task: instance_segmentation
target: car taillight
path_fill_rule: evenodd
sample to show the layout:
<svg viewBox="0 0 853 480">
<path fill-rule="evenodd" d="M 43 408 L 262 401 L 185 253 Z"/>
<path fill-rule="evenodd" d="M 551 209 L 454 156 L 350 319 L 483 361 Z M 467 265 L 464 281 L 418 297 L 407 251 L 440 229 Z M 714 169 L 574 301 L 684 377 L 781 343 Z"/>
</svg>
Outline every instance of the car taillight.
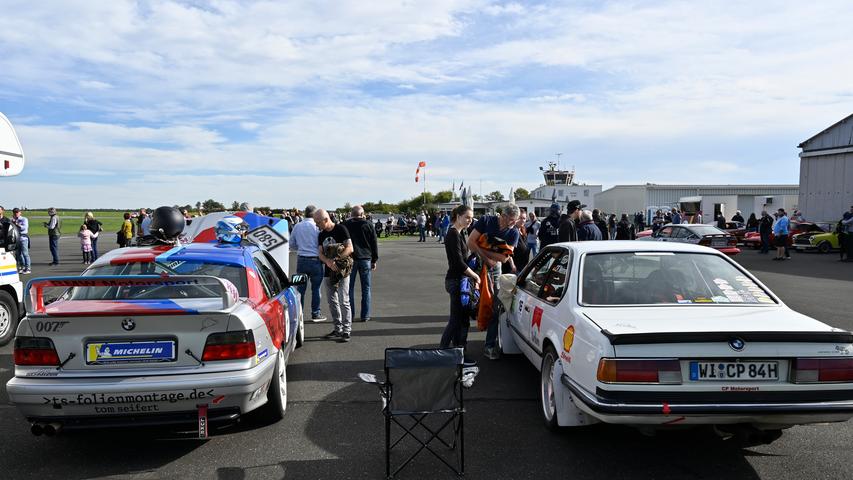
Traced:
<svg viewBox="0 0 853 480">
<path fill-rule="evenodd" d="M 42 337 L 16 337 L 14 347 L 14 361 L 15 365 L 24 366 L 58 366 L 61 362 L 51 339 Z"/>
<path fill-rule="evenodd" d="M 202 357 L 202 361 L 210 361 L 240 359 L 251 358 L 256 354 L 256 350 L 252 330 L 245 331 L 215 333 L 208 336 L 204 349 Z"/>
<path fill-rule="evenodd" d="M 682 379 L 680 362 L 676 359 L 633 359 L 631 360 L 602 358 L 599 363 L 597 374 L 598 380 L 605 383 L 643 383 L 666 384 L 682 384 Z"/>
<path fill-rule="evenodd" d="M 710 246 L 711 244 L 711 238 L 707 237 L 704 237 L 700 239 L 698 243 L 700 245 L 706 246 Z"/>
<path fill-rule="evenodd" d="M 853 358 L 798 358 L 793 361 L 792 376 L 792 382 L 797 383 L 841 382 L 853 382 Z"/>
<path fill-rule="evenodd" d="M 728 246 L 735 247 L 733 246 L 737 246 L 737 238 L 732 236 L 728 238 Z"/>
</svg>

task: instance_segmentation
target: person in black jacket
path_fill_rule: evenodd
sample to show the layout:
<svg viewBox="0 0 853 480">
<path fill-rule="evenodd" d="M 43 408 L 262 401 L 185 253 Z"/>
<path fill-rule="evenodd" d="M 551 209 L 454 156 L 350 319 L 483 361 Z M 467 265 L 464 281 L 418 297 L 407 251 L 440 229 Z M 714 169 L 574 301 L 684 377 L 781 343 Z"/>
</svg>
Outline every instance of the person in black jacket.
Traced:
<svg viewBox="0 0 853 480">
<path fill-rule="evenodd" d="M 636 240 L 636 234 L 634 224 L 630 222 L 627 214 L 622 214 L 621 218 L 618 224 L 617 223 L 615 238 L 617 240 Z"/>
<path fill-rule="evenodd" d="M 766 211 L 762 211 L 760 220 L 759 221 L 759 230 L 761 241 L 761 249 L 760 253 L 765 254 L 769 252 L 770 242 L 770 236 L 772 232 L 772 228 L 774 221 L 773 219 Z"/>
<path fill-rule="evenodd" d="M 349 280 L 349 291 L 351 318 L 355 318 L 354 295 L 356 276 L 360 277 L 361 285 L 361 305 L 360 318 L 362 322 L 370 321 L 371 305 L 371 283 L 372 271 L 376 269 L 376 264 L 378 260 L 378 250 L 377 237 L 372 223 L 366 220 L 363 206 L 357 205 L 351 209 L 351 218 L 343 223 L 349 232 L 353 246 L 354 271 Z"/>
<path fill-rule="evenodd" d="M 5 209 L 0 205 L 0 249 L 2 249 L 16 257 L 18 246 L 20 239 L 20 234 L 16 223 L 9 218 L 5 216 Z"/>
<path fill-rule="evenodd" d="M 608 226 L 606 219 L 606 216 L 602 216 L 599 209 L 593 209 L 592 214 L 593 221 L 599 229 L 601 234 L 602 240 L 609 240 L 610 238 Z"/>
<path fill-rule="evenodd" d="M 567 208 L 567 213 L 561 221 L 559 231 L 559 242 L 567 242 L 578 241 L 577 227 L 582 209 L 587 206 L 582 204 L 579 200 L 574 200 L 569 202 Z"/>
<path fill-rule="evenodd" d="M 451 213 L 451 225 L 446 235 L 444 245 L 448 263 L 448 268 L 445 278 L 445 288 L 450 297 L 450 314 L 447 325 L 440 340 L 440 348 L 446 348 L 450 346 L 465 347 L 470 323 L 470 315 L 463 304 L 462 295 L 463 282 L 468 285 L 467 292 L 479 291 L 479 276 L 468 265 L 467 231 L 473 220 L 473 213 L 469 206 L 461 205 L 453 209 Z"/>
<path fill-rule="evenodd" d="M 98 257 L 98 241 L 99 235 L 102 230 L 103 223 L 94 218 L 93 212 L 87 212 L 84 219 L 84 223 L 89 231 L 91 231 L 93 235 L 91 239 L 92 246 L 91 257 L 91 261 L 94 262 Z"/>
<path fill-rule="evenodd" d="M 551 205 L 549 215 L 541 221 L 538 236 L 540 244 L 540 249 L 544 249 L 548 245 L 559 242 L 560 214 L 560 208 L 559 204 L 555 203 Z"/>
</svg>

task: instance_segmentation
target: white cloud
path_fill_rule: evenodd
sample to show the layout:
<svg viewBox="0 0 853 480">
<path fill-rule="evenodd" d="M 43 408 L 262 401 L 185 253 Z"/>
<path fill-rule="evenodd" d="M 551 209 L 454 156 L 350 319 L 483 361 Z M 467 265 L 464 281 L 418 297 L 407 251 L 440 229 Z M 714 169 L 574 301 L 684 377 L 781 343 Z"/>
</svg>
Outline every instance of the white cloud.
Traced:
<svg viewBox="0 0 853 480">
<path fill-rule="evenodd" d="M 847 2 L 744 2 L 618 2 L 550 5 L 448 0 L 414 2 L 250 2 L 219 0 L 198 8 L 184 2 L 80 1 L 6 3 L 8 29 L 0 30 L 0 67 L 5 72 L 2 96 L 23 103 L 43 102 L 64 113 L 59 121 L 37 108 L 14 116 L 32 171 L 123 173 L 128 185 L 102 184 L 103 198 L 150 204 L 155 195 L 168 195 L 171 204 L 193 201 L 235 189 L 251 193 L 255 204 L 301 205 L 306 197 L 331 204 L 376 199 L 395 201 L 418 193 L 412 177 L 417 161 L 428 160 L 430 189 L 463 179 L 488 191 L 539 184 L 538 167 L 558 151 L 578 167 L 580 180 L 609 184 L 652 181 L 764 181 L 768 174 L 796 183 L 796 172 L 775 168 L 787 153 L 795 165 L 797 143 L 849 113 L 853 103 L 851 43 L 846 22 L 853 10 Z M 84 200 L 74 187 L 13 183 L 17 195 L 33 195 L 48 190 Z M 732 145 L 728 152 L 704 151 L 719 144 Z M 154 171 L 169 178 L 148 177 Z"/>
</svg>

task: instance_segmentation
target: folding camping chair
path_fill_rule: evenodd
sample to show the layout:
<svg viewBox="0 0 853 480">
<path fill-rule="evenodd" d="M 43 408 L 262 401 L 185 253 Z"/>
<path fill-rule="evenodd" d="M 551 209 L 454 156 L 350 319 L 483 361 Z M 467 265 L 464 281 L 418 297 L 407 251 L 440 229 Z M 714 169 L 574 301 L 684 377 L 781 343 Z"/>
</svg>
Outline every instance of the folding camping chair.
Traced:
<svg viewBox="0 0 853 480">
<path fill-rule="evenodd" d="M 385 444 L 386 478 L 392 479 L 421 453 L 427 451 L 437 458 L 459 476 L 464 476 L 463 348 L 424 349 L 387 348 L 385 352 L 385 382 L 379 382 L 373 374 L 358 374 L 362 381 L 379 385 L 385 419 Z M 391 450 L 409 437 L 420 444 L 418 449 L 392 472 L 391 459 Z M 453 451 L 456 457 L 455 466 L 433 447 L 436 441 Z M 429 415 L 443 417 L 438 428 L 426 424 Z M 403 432 L 396 440 L 391 441 L 392 423 L 396 424 Z M 439 436 L 447 427 L 451 427 L 453 436 L 450 442 Z"/>
</svg>

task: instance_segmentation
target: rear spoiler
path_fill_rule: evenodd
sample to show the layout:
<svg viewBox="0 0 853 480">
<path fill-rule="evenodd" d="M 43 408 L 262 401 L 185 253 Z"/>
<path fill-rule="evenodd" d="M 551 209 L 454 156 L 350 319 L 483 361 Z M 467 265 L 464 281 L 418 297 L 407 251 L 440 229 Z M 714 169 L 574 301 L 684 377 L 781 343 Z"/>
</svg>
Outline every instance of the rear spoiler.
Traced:
<svg viewBox="0 0 853 480">
<path fill-rule="evenodd" d="M 615 334 L 605 329 L 601 331 L 609 340 L 612 345 L 658 344 L 679 343 L 698 343 L 727 342 L 737 337 L 746 342 L 814 343 L 827 343 L 848 344 L 853 343 L 853 333 L 845 331 L 772 332 L 680 332 Z"/>
<path fill-rule="evenodd" d="M 171 276 L 149 275 L 125 275 L 123 276 L 95 276 L 49 277 L 34 279 L 27 283 L 25 298 L 26 311 L 30 314 L 45 314 L 53 316 L 72 315 L 96 315 L 202 313 L 198 311 L 183 308 L 177 303 L 166 306 L 162 300 L 155 299 L 150 301 L 138 300 L 90 300 L 70 301 L 64 305 L 79 302 L 81 308 L 71 308 L 66 312 L 58 311 L 50 312 L 44 301 L 44 288 L 127 287 L 158 286 L 169 287 L 202 286 L 212 291 L 215 295 L 207 298 L 213 299 L 217 298 L 221 299 L 221 309 L 217 308 L 211 311 L 229 310 L 239 299 L 239 291 L 230 281 L 212 276 L 194 275 L 175 275 Z M 124 304 L 125 308 L 109 308 Z"/>
</svg>

